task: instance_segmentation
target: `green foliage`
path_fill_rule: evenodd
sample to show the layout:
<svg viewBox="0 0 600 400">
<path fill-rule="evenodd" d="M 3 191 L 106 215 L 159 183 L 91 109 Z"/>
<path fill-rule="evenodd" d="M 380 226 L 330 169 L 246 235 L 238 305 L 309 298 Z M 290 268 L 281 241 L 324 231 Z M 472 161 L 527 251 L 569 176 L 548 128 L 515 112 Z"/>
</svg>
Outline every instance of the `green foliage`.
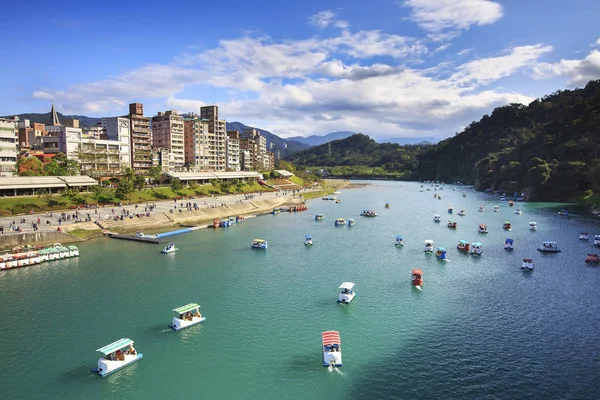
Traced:
<svg viewBox="0 0 600 400">
<path fill-rule="evenodd" d="M 150 168 L 148 172 L 148 176 L 152 178 L 155 181 L 160 181 L 162 176 L 162 167 L 158 166 L 154 166 Z"/>
<path fill-rule="evenodd" d="M 128 166 L 126 166 L 122 168 L 121 175 L 132 182 L 134 182 L 135 176 L 135 174 L 132 168 Z"/>
<path fill-rule="evenodd" d="M 173 178 L 171 181 L 170 188 L 174 191 L 178 191 L 182 189 L 182 184 L 179 178 Z"/>
<path fill-rule="evenodd" d="M 142 176 L 135 176 L 133 180 L 133 186 L 135 190 L 140 190 L 144 188 L 145 186 L 145 178 Z"/>
<path fill-rule="evenodd" d="M 133 183 L 130 179 L 126 178 L 121 178 L 119 181 L 118 186 L 115 192 L 115 196 L 120 199 L 126 199 L 130 193 L 134 191 Z"/>
<path fill-rule="evenodd" d="M 94 199 L 98 202 L 100 202 L 99 199 L 105 195 L 106 191 L 106 189 L 101 185 L 97 185 L 92 187 L 92 195 Z"/>
<path fill-rule="evenodd" d="M 59 153 L 44 165 L 44 175 L 53 176 L 72 176 L 80 174 L 80 168 L 78 162 L 67 158 L 66 154 L 62 153 Z"/>
</svg>

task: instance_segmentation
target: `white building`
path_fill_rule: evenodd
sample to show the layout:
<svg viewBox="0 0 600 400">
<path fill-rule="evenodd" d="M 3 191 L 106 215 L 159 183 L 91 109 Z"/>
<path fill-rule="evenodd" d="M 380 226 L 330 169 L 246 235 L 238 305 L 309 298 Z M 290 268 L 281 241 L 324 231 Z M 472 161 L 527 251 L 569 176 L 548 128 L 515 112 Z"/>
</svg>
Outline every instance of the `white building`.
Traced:
<svg viewBox="0 0 600 400">
<path fill-rule="evenodd" d="M 237 131 L 233 132 L 228 132 L 227 135 L 226 149 L 227 159 L 227 170 L 232 171 L 240 171 L 240 144 L 239 135 Z"/>
<path fill-rule="evenodd" d="M 0 119 L 0 176 L 12 176 L 16 168 L 17 154 L 17 121 L 8 119 Z"/>
<path fill-rule="evenodd" d="M 131 167 L 131 143 L 130 120 L 126 117 L 112 117 L 108 118 L 102 118 L 102 127 L 105 134 L 109 140 L 116 141 L 119 143 L 120 149 L 120 161 L 122 165 Z"/>
<path fill-rule="evenodd" d="M 168 148 L 170 153 L 169 168 L 172 171 L 182 171 L 185 165 L 185 157 L 184 122 L 183 117 L 179 115 L 177 111 L 171 110 L 172 111 L 160 112 L 152 118 L 152 124 L 151 128 L 152 134 L 152 145 L 156 148 Z"/>
</svg>

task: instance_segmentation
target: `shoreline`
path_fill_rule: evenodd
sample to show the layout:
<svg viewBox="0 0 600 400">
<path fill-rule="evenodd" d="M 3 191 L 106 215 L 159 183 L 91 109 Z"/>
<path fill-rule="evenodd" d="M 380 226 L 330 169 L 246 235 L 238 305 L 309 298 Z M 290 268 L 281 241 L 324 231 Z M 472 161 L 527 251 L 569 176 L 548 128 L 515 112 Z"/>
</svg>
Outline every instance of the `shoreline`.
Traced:
<svg viewBox="0 0 600 400">
<path fill-rule="evenodd" d="M 219 196 L 212 199 L 206 198 L 180 200 L 191 204 L 204 202 L 202 207 L 195 209 L 191 207 L 185 210 L 181 208 L 159 211 L 154 211 L 145 215 L 120 218 L 114 213 L 105 215 L 104 219 L 100 214 L 93 214 L 99 217 L 94 221 L 71 223 L 60 226 L 61 231 L 51 230 L 5 234 L 0 237 L 0 251 L 5 251 L 17 247 L 35 246 L 57 243 L 77 243 L 107 236 L 108 233 L 125 234 L 143 231 L 150 231 L 154 233 L 163 233 L 180 228 L 193 227 L 200 229 L 212 228 L 213 219 L 222 219 L 232 216 L 242 216 L 247 219 L 268 214 L 273 208 L 290 206 L 303 203 L 314 198 L 320 197 L 325 193 L 331 193 L 342 188 L 364 187 L 364 185 L 354 186 L 347 180 L 325 180 L 324 188 L 312 191 L 301 192 L 297 195 L 286 195 L 278 196 L 280 192 L 271 197 L 259 195 L 244 201 L 236 200 L 240 195 Z M 158 203 L 162 209 L 173 204 L 180 205 L 169 200 Z M 122 211 L 133 208 L 135 211 L 140 204 L 132 204 L 121 208 Z M 222 202 L 220 206 L 206 204 L 206 200 Z M 101 212 L 107 213 L 115 208 L 101 208 Z M 66 213 L 74 210 L 65 210 Z M 61 212 L 55 212 L 58 216 Z"/>
</svg>

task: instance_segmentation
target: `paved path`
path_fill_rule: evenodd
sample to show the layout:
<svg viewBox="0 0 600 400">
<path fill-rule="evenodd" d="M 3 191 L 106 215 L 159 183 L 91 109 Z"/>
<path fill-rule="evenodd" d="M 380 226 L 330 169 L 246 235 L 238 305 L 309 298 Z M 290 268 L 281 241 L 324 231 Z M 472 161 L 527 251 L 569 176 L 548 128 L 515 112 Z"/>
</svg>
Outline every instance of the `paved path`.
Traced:
<svg viewBox="0 0 600 400">
<path fill-rule="evenodd" d="M 112 207 L 108 206 L 95 208 L 83 208 L 79 210 L 73 209 L 7 217 L 0 217 L 0 227 L 4 227 L 4 232 L 0 234 L 0 245 L 4 236 L 14 234 L 35 232 L 32 223 L 40 222 L 37 227 L 37 231 L 56 231 L 59 226 L 71 225 L 76 223 L 76 216 L 83 221 L 88 217 L 93 221 L 113 218 L 127 212 L 131 214 L 142 213 L 169 213 L 170 210 L 187 209 L 187 203 L 191 203 L 192 210 L 195 203 L 199 208 L 220 207 L 224 204 L 230 205 L 249 202 L 255 200 L 263 200 L 275 198 L 286 194 L 284 192 L 260 192 L 252 194 L 223 195 L 214 197 L 195 197 L 191 199 L 186 198 L 182 200 L 164 200 L 153 202 L 125 205 Z M 22 232 L 14 231 L 9 226 L 13 222 L 20 228 Z M 307 190 L 302 189 L 299 193 L 303 193 Z"/>
</svg>

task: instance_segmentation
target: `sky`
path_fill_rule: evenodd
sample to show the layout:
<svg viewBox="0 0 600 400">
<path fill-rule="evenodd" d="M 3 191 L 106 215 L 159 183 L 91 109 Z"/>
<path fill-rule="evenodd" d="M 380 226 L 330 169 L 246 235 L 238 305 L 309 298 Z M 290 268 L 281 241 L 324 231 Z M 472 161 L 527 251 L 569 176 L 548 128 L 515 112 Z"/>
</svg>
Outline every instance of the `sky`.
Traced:
<svg viewBox="0 0 600 400">
<path fill-rule="evenodd" d="M 166 110 L 198 111 L 201 105 L 218 104 L 221 118 L 268 130 L 282 137 L 318 135 L 344 130 L 364 133 L 378 139 L 398 137 L 449 137 L 497 107 L 511 103 L 526 103 L 555 91 L 585 86 L 590 79 L 600 79 L 600 0 L 377 0 L 265 1 L 261 0 L 181 1 L 60 1 L 52 2 L 35 0 L 12 5 L 9 16 L 3 19 L 4 59 L 0 66 L 0 115 L 50 111 L 52 101 L 60 113 L 101 117 L 127 114 L 130 102 L 143 102 L 147 117 Z"/>
</svg>

